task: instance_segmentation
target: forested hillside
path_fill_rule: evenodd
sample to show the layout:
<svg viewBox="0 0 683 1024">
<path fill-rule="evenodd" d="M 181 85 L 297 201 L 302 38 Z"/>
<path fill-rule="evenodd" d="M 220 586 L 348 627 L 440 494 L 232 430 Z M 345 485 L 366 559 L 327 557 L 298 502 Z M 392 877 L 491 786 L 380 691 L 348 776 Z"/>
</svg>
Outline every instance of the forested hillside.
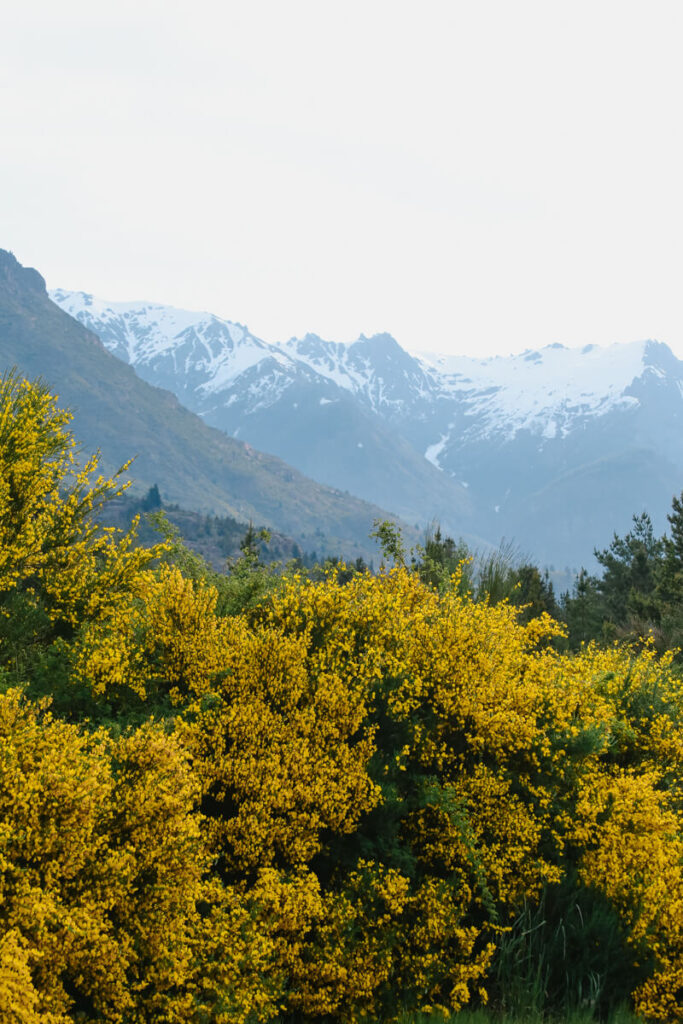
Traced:
<svg viewBox="0 0 683 1024">
<path fill-rule="evenodd" d="M 114 526 L 126 532 L 136 518 L 136 542 L 148 547 L 176 533 L 189 550 L 197 554 L 216 570 L 225 570 L 227 564 L 240 556 L 246 546 L 253 546 L 265 562 L 282 564 L 298 559 L 302 565 L 312 565 L 328 552 L 303 551 L 293 539 L 278 531 L 268 530 L 259 524 L 241 522 L 231 517 L 205 514 L 162 502 L 158 487 L 154 485 L 139 498 L 128 491 L 106 503 L 101 510 L 99 521 L 104 525 Z M 326 544 L 323 530 L 317 534 L 313 531 L 312 542 Z"/>
<path fill-rule="evenodd" d="M 588 646 L 573 654 L 555 649 L 563 629 L 546 614 L 526 616 L 507 601 L 474 600 L 459 573 L 446 579 L 433 548 L 416 572 L 403 565 L 399 535 L 385 523 L 376 532 L 398 564 L 379 573 L 330 571 L 324 579 L 264 573 L 252 559 L 223 576 L 169 542 L 150 549 L 133 546 L 131 536 L 98 525 L 97 510 L 121 489 L 117 479 L 97 478 L 96 458 L 79 470 L 68 419 L 43 386 L 8 375 L 0 395 L 0 1019 L 31 1024 L 94 1022 L 232 1022 L 393 1020 L 404 1012 L 449 1013 L 469 1004 L 510 1010 L 536 992 L 544 1012 L 588 1008 L 603 1019 L 624 1000 L 649 1020 L 683 1020 L 683 774 L 682 682 L 670 657 L 646 646 Z"/>
</svg>

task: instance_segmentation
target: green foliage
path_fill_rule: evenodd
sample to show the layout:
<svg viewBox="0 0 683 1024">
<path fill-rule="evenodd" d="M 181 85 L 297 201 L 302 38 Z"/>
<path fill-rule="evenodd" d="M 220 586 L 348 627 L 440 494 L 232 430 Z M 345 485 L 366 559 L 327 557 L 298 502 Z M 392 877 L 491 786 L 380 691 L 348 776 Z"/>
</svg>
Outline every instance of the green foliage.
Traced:
<svg viewBox="0 0 683 1024">
<path fill-rule="evenodd" d="M 216 574 L 204 558 L 192 551 L 184 541 L 177 526 L 170 522 L 166 513 L 163 509 L 157 509 L 149 513 L 148 520 L 165 543 L 164 561 L 168 564 L 177 566 L 188 578 L 195 580 L 205 580 Z"/>
<path fill-rule="evenodd" d="M 162 503 L 158 486 L 155 482 L 149 489 L 147 493 L 140 502 L 141 511 L 148 512 L 161 508 Z"/>
<path fill-rule="evenodd" d="M 560 610 L 555 597 L 553 586 L 547 571 L 542 575 L 537 567 L 526 562 L 514 569 L 512 574 L 515 581 L 515 588 L 510 597 L 511 603 L 520 608 L 520 621 L 526 622 L 545 613 L 554 618 L 559 618 Z"/>
<path fill-rule="evenodd" d="M 546 887 L 538 904 L 525 904 L 509 931 L 502 933 L 492 971 L 495 982 L 490 998 L 493 1008 L 516 1019 L 559 1019 L 568 1014 L 583 1012 L 600 1021 L 611 1020 L 622 1005 L 627 1002 L 637 978 L 645 979 L 652 967 L 646 957 L 636 966 L 637 956 L 629 946 L 619 917 L 602 894 L 584 885 L 571 874 L 559 885 Z"/>
<path fill-rule="evenodd" d="M 170 522 L 162 509 L 151 514 L 150 518 L 159 534 L 163 537 L 167 547 L 164 558 L 167 564 L 177 567 L 186 577 L 215 587 L 218 595 L 217 610 L 220 615 L 234 615 L 253 609 L 277 589 L 280 580 L 279 565 L 264 565 L 261 560 L 260 545 L 268 542 L 270 535 L 266 529 L 257 530 L 250 523 L 240 542 L 241 554 L 239 558 L 228 560 L 225 572 L 218 572 L 204 559 L 189 548 L 182 538 L 179 529 Z"/>
<path fill-rule="evenodd" d="M 459 572 L 458 585 L 459 590 L 462 594 L 472 591 L 472 557 L 465 543 L 461 540 L 457 542 L 450 537 L 442 535 L 440 525 L 435 522 L 426 531 L 425 542 L 419 558 L 414 558 L 413 565 L 423 582 L 431 586 L 441 593 L 446 592 L 452 585 L 453 575 Z"/>
<path fill-rule="evenodd" d="M 550 1015 L 532 1011 L 518 1013 L 514 1011 L 480 1007 L 474 1008 L 467 1007 L 452 1016 L 445 1016 L 439 1013 L 402 1014 L 399 1019 L 399 1024 L 593 1024 L 595 1018 L 592 1009 L 588 1008 L 569 1010 Z M 605 1024 L 642 1024 L 642 1018 L 637 1017 L 629 1008 L 627 1003 L 617 1007 L 608 1016 Z"/>
<path fill-rule="evenodd" d="M 570 644 L 573 650 L 589 640 L 611 641 L 622 640 L 641 642 L 650 637 L 661 651 L 683 646 L 683 496 L 674 498 L 668 520 L 671 527 L 671 536 L 656 537 L 649 514 L 633 515 L 633 528 L 623 537 L 615 534 L 608 548 L 594 552 L 602 571 L 600 575 L 590 575 L 583 568 L 577 577 L 572 594 L 563 595 L 559 612 L 567 624 Z"/>
<path fill-rule="evenodd" d="M 498 549 L 472 553 L 463 540 L 456 541 L 451 537 L 443 536 L 439 524 L 434 522 L 426 532 L 424 547 L 413 554 L 412 567 L 424 582 L 443 595 L 455 585 L 461 595 L 470 594 L 474 599 L 495 604 L 504 600 L 519 609 L 520 622 L 526 622 L 545 613 L 559 619 L 560 611 L 548 573 L 542 574 L 536 566 L 521 559 L 513 546 L 503 542 Z"/>
<path fill-rule="evenodd" d="M 577 577 L 571 594 L 565 594 L 561 600 L 561 615 L 567 625 L 570 647 L 576 651 L 583 644 L 601 637 L 606 616 L 606 609 L 602 595 L 599 590 L 597 579 L 588 574 L 585 569 L 581 569 Z"/>
<path fill-rule="evenodd" d="M 155 527 L 156 513 L 162 509 L 166 521 L 176 528 L 182 541 L 190 550 L 199 555 L 217 571 L 224 571 L 226 559 L 239 557 L 244 536 L 248 529 L 247 525 L 229 516 L 210 515 L 183 509 L 176 505 L 163 504 L 157 505 L 153 488 L 144 497 L 138 498 L 128 493 L 109 502 L 100 510 L 99 517 L 102 525 L 116 527 L 125 531 L 137 518 L 137 543 L 143 546 L 151 546 L 160 539 L 159 530 Z M 256 543 L 262 562 L 284 562 L 297 557 L 308 563 L 308 557 L 293 540 L 278 532 L 265 531 L 268 535 L 267 541 L 257 537 Z M 257 535 L 262 531 L 255 530 Z"/>
<path fill-rule="evenodd" d="M 404 565 L 406 554 L 400 528 L 394 523 L 388 520 L 375 519 L 373 523 L 373 529 L 370 533 L 370 537 L 375 539 L 380 543 L 383 559 L 394 565 Z"/>
<path fill-rule="evenodd" d="M 517 560 L 514 546 L 503 541 L 499 547 L 479 554 L 476 560 L 475 577 L 475 595 L 478 600 L 486 600 L 493 605 L 501 601 L 510 599 L 513 595 L 518 582 L 516 577 L 515 566 Z"/>
<path fill-rule="evenodd" d="M 247 529 L 240 543 L 240 549 L 244 557 L 250 558 L 257 563 L 260 562 L 260 558 L 261 544 L 267 544 L 270 540 L 271 534 L 267 529 L 263 528 L 259 530 L 255 529 L 252 522 L 250 521 Z"/>
<path fill-rule="evenodd" d="M 597 589 L 603 598 L 608 617 L 613 622 L 627 625 L 641 633 L 645 633 L 659 621 L 659 610 L 654 596 L 665 548 L 664 541 L 655 537 L 651 519 L 647 513 L 633 516 L 633 528 L 623 537 L 615 535 L 608 549 L 595 551 L 595 557 L 604 570 Z"/>
<path fill-rule="evenodd" d="M 214 580 L 218 594 L 217 611 L 222 615 L 234 615 L 254 609 L 270 596 L 276 592 L 281 584 L 282 579 L 277 566 L 264 566 L 255 554 L 246 552 L 242 557 L 229 563 L 227 573 Z"/>
</svg>

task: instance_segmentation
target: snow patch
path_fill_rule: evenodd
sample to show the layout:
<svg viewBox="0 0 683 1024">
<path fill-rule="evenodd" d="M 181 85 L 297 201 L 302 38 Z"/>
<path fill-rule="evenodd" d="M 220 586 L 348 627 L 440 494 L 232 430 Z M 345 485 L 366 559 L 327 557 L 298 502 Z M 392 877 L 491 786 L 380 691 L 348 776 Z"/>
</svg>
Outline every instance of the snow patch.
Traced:
<svg viewBox="0 0 683 1024">
<path fill-rule="evenodd" d="M 424 354 L 418 357 L 421 364 L 438 381 L 441 397 L 461 402 L 466 415 L 476 419 L 478 436 L 501 434 L 510 439 L 521 430 L 528 430 L 546 439 L 567 435 L 579 418 L 603 416 L 615 408 L 637 404 L 637 400 L 623 393 L 646 368 L 646 341 L 600 347 L 594 345 L 571 349 L 558 345 L 550 345 L 536 352 L 507 357 L 497 356 L 479 360 L 463 356 Z"/>
<path fill-rule="evenodd" d="M 441 435 L 439 440 L 427 448 L 424 454 L 426 459 L 432 463 L 436 468 L 441 469 L 439 457 L 446 445 L 449 437 L 449 433 L 446 433 Z"/>
</svg>

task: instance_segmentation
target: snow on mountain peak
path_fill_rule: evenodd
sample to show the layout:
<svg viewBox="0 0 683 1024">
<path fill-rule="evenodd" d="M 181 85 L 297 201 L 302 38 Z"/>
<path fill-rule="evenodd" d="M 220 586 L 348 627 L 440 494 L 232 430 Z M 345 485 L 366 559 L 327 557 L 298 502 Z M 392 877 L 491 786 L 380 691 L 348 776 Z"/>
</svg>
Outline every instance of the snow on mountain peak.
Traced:
<svg viewBox="0 0 683 1024">
<path fill-rule="evenodd" d="M 52 300 L 93 330 L 110 350 L 136 367 L 146 377 L 202 402 L 210 396 L 212 405 L 231 401 L 230 388 L 242 389 L 244 401 L 270 401 L 269 392 L 280 394 L 297 378 L 319 388 L 333 386 L 350 393 L 368 409 L 399 424 L 410 418 L 435 425 L 432 437 L 425 437 L 427 458 L 438 466 L 441 455 L 458 437 L 463 442 L 488 436 L 510 441 L 521 429 L 537 435 L 541 444 L 569 434 L 580 421 L 638 404 L 648 379 L 667 378 L 683 382 L 682 366 L 667 346 L 653 341 L 573 348 L 557 343 L 516 355 L 479 358 L 438 354 L 409 355 L 388 332 L 346 343 L 327 341 L 312 333 L 275 345 L 257 339 L 243 326 L 205 312 L 194 312 L 151 303 L 106 302 L 85 292 L 51 291 Z"/>
<path fill-rule="evenodd" d="M 171 359 L 176 370 L 183 370 L 188 374 L 198 372 L 203 379 L 199 386 L 210 392 L 223 390 L 239 375 L 273 353 L 281 361 L 285 359 L 274 348 L 252 336 L 246 327 L 207 312 L 191 311 L 153 303 L 139 302 L 109 302 L 83 292 L 72 292 L 56 289 L 49 293 L 54 302 L 96 333 L 109 350 L 137 367 L 149 366 L 165 358 Z"/>
<path fill-rule="evenodd" d="M 638 401 L 626 393 L 633 381 L 642 375 L 648 364 L 647 351 L 652 343 L 641 341 L 607 346 L 587 345 L 582 348 L 569 348 L 556 343 L 535 351 L 527 351 L 511 357 L 494 356 L 481 359 L 434 354 L 421 354 L 419 358 L 423 366 L 439 377 L 444 397 L 467 399 L 469 407 L 468 415 L 477 417 L 479 433 L 496 433 L 511 437 L 520 429 L 528 429 L 547 439 L 566 434 L 572 421 L 578 416 L 601 416 L 616 406 L 627 406 Z"/>
<path fill-rule="evenodd" d="M 187 329 L 216 318 L 205 312 L 195 312 L 147 302 L 109 302 L 84 292 L 68 292 L 61 289 L 49 291 L 49 296 L 69 314 L 87 325 L 91 322 L 98 325 L 100 332 L 104 324 L 115 328 L 122 341 L 125 336 L 130 363 L 141 357 L 147 358 L 156 351 L 163 351 L 173 346 L 175 338 Z"/>
</svg>

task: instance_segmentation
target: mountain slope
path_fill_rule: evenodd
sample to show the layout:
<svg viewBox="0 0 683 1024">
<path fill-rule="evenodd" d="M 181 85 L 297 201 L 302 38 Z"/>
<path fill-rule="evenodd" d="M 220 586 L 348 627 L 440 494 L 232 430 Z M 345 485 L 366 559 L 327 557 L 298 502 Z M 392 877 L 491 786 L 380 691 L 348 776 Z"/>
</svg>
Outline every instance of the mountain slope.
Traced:
<svg viewBox="0 0 683 1024">
<path fill-rule="evenodd" d="M 208 510 L 272 526 L 291 535 L 305 548 L 371 556 L 376 552 L 367 538 L 374 517 L 387 515 L 381 509 L 312 481 L 279 460 L 206 426 L 198 417 L 182 407 L 174 395 L 144 383 L 131 368 L 109 353 L 96 336 L 58 307 L 48 297 L 42 277 L 34 270 L 22 267 L 10 253 L 0 250 L 0 372 L 15 366 L 28 377 L 42 377 L 65 405 L 74 411 L 73 429 L 86 451 L 101 449 L 104 469 L 112 471 L 136 455 L 131 473 L 141 491 L 157 482 L 165 499 L 191 509 Z"/>
<path fill-rule="evenodd" d="M 614 533 L 628 530 L 632 514 L 648 510 L 661 531 L 673 496 L 683 489 L 683 365 L 666 346 L 652 341 L 575 350 L 556 346 L 506 359 L 470 360 L 440 359 L 441 387 L 451 395 L 446 417 L 434 423 L 439 443 L 427 451 L 443 471 L 468 482 L 476 498 L 480 529 L 487 536 L 505 533 L 542 561 L 563 565 L 589 562 L 594 546 L 605 547 Z"/>
<path fill-rule="evenodd" d="M 438 516 L 452 531 L 465 532 L 472 512 L 469 494 L 456 480 L 439 472 L 381 412 L 387 404 L 399 411 L 408 396 L 427 381 L 422 369 L 387 334 L 360 340 L 353 346 L 339 346 L 311 335 L 287 346 L 272 346 L 254 337 L 244 326 L 214 316 L 150 304 L 109 303 L 82 292 L 57 290 L 50 293 L 60 306 L 95 332 L 110 351 L 131 364 L 145 381 L 171 389 L 181 401 L 211 425 L 282 458 L 311 477 L 380 504 L 411 521 L 424 522 Z M 389 370 L 405 374 L 405 380 L 388 387 Z"/>
<path fill-rule="evenodd" d="M 556 345 L 510 357 L 412 356 L 387 334 L 344 345 L 310 335 L 273 346 L 253 337 L 244 327 L 212 316 L 145 304 L 111 304 L 82 293 L 56 292 L 54 299 L 97 332 L 107 346 L 132 364 L 143 377 L 169 387 L 208 422 L 277 454 L 315 478 L 375 499 L 413 520 L 426 521 L 436 516 L 450 533 L 482 536 L 494 544 L 504 535 L 540 562 L 573 565 L 589 562 L 593 547 L 608 544 L 613 531 L 626 531 L 633 513 L 648 509 L 662 530 L 672 496 L 683 488 L 683 365 L 666 346 L 653 341 L 578 349 Z"/>
</svg>

